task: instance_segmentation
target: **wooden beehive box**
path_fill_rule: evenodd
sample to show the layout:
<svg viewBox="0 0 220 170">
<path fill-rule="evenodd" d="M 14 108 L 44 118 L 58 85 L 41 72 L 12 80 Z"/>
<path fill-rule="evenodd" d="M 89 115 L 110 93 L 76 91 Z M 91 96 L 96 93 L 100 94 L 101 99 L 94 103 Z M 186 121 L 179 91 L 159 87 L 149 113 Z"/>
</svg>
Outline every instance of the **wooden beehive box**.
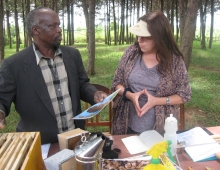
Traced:
<svg viewBox="0 0 220 170">
<path fill-rule="evenodd" d="M 44 169 L 44 164 L 42 158 L 40 133 L 38 132 L 21 132 L 17 133 L 4 133 L 0 134 L 0 170 L 40 170 Z"/>
</svg>

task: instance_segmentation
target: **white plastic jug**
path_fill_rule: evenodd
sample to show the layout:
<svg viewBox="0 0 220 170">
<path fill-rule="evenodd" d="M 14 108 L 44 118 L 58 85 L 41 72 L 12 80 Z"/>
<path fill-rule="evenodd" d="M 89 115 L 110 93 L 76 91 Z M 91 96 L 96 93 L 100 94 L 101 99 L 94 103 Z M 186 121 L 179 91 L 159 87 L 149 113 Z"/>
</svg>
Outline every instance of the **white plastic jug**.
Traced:
<svg viewBox="0 0 220 170">
<path fill-rule="evenodd" d="M 173 118 L 173 114 L 170 114 L 170 117 L 167 117 L 165 121 L 164 131 L 165 129 L 164 139 L 169 140 L 172 142 L 171 147 L 171 152 L 172 156 L 174 156 L 176 152 L 177 142 L 177 136 L 176 132 L 178 128 L 177 124 L 177 120 L 174 116 Z"/>
</svg>

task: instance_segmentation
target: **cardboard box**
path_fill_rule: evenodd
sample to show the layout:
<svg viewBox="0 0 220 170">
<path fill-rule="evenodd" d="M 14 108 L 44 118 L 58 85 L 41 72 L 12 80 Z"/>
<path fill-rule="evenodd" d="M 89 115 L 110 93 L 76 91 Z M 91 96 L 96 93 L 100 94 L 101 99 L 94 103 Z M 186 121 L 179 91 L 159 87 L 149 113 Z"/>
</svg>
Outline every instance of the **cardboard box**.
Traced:
<svg viewBox="0 0 220 170">
<path fill-rule="evenodd" d="M 74 152 L 71 150 L 67 149 L 63 149 L 63 150 L 51 156 L 44 160 L 44 164 L 45 164 L 47 170 L 76 170 L 77 168 L 77 164 L 75 158 Z"/>
<path fill-rule="evenodd" d="M 0 134 L 0 160 L 1 164 L 0 165 L 0 169 L 11 169 L 30 170 L 35 170 L 44 169 L 44 164 L 42 158 L 41 148 L 41 144 L 40 133 L 38 132 L 20 132 L 18 133 L 10 133 Z"/>
<path fill-rule="evenodd" d="M 87 138 L 90 132 L 83 130 L 79 128 L 78 128 L 76 129 L 59 134 L 58 133 L 58 138 L 60 150 L 59 152 L 44 160 L 45 165 L 48 170 L 76 170 L 77 168 L 77 164 L 74 153 L 73 151 L 76 146 L 81 140 L 81 135 L 84 133 Z"/>
<path fill-rule="evenodd" d="M 88 136 L 89 132 L 81 129 L 79 128 L 69 131 L 59 134 L 58 133 L 58 138 L 60 150 L 65 149 L 65 148 L 68 149 L 73 150 L 76 146 L 79 141 L 81 141 L 81 134 L 84 133 L 85 133 L 86 136 Z"/>
</svg>

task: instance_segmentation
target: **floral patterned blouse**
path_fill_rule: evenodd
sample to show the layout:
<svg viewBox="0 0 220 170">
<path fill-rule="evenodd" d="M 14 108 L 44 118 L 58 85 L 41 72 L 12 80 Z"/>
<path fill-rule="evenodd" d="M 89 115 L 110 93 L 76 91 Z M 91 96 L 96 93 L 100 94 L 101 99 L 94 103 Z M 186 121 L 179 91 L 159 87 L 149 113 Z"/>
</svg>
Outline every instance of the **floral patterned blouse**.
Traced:
<svg viewBox="0 0 220 170">
<path fill-rule="evenodd" d="M 189 82 L 189 78 L 187 70 L 184 63 L 183 59 L 179 57 L 173 56 L 172 74 L 161 75 L 158 86 L 156 92 L 156 97 L 165 97 L 177 94 L 182 98 L 183 102 L 188 102 L 191 98 L 191 90 Z M 125 51 L 120 61 L 116 70 L 112 84 L 112 91 L 115 91 L 115 87 L 119 84 L 123 85 L 125 88 L 128 87 L 128 77 L 134 65 L 140 56 L 139 51 L 137 45 L 130 45 Z M 129 102 L 122 100 L 122 96 L 117 95 L 114 100 L 113 108 L 114 112 L 113 111 L 112 129 L 111 134 L 116 135 L 126 134 L 128 125 Z M 164 132 L 164 125 L 165 119 L 171 112 L 177 119 L 178 115 L 178 105 L 156 105 L 155 108 L 156 121 L 153 129 L 157 131 L 161 134 L 165 133 Z"/>
</svg>

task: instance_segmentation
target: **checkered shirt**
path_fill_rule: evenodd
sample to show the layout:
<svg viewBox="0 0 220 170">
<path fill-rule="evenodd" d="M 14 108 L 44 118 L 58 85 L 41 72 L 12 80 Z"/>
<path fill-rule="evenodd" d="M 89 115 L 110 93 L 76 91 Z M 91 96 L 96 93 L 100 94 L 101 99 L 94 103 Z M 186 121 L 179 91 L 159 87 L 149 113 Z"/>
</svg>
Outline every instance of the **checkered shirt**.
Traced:
<svg viewBox="0 0 220 170">
<path fill-rule="evenodd" d="M 55 52 L 54 59 L 49 58 L 42 55 L 36 48 L 34 44 L 33 43 L 33 47 L 35 52 L 37 63 L 41 69 L 44 78 L 48 91 L 57 120 L 57 124 L 59 133 L 74 129 L 75 125 L 73 119 L 72 120 L 73 115 L 71 98 L 70 98 L 68 86 L 68 80 L 66 71 L 65 66 L 63 60 L 61 49 L 59 47 Z"/>
</svg>

